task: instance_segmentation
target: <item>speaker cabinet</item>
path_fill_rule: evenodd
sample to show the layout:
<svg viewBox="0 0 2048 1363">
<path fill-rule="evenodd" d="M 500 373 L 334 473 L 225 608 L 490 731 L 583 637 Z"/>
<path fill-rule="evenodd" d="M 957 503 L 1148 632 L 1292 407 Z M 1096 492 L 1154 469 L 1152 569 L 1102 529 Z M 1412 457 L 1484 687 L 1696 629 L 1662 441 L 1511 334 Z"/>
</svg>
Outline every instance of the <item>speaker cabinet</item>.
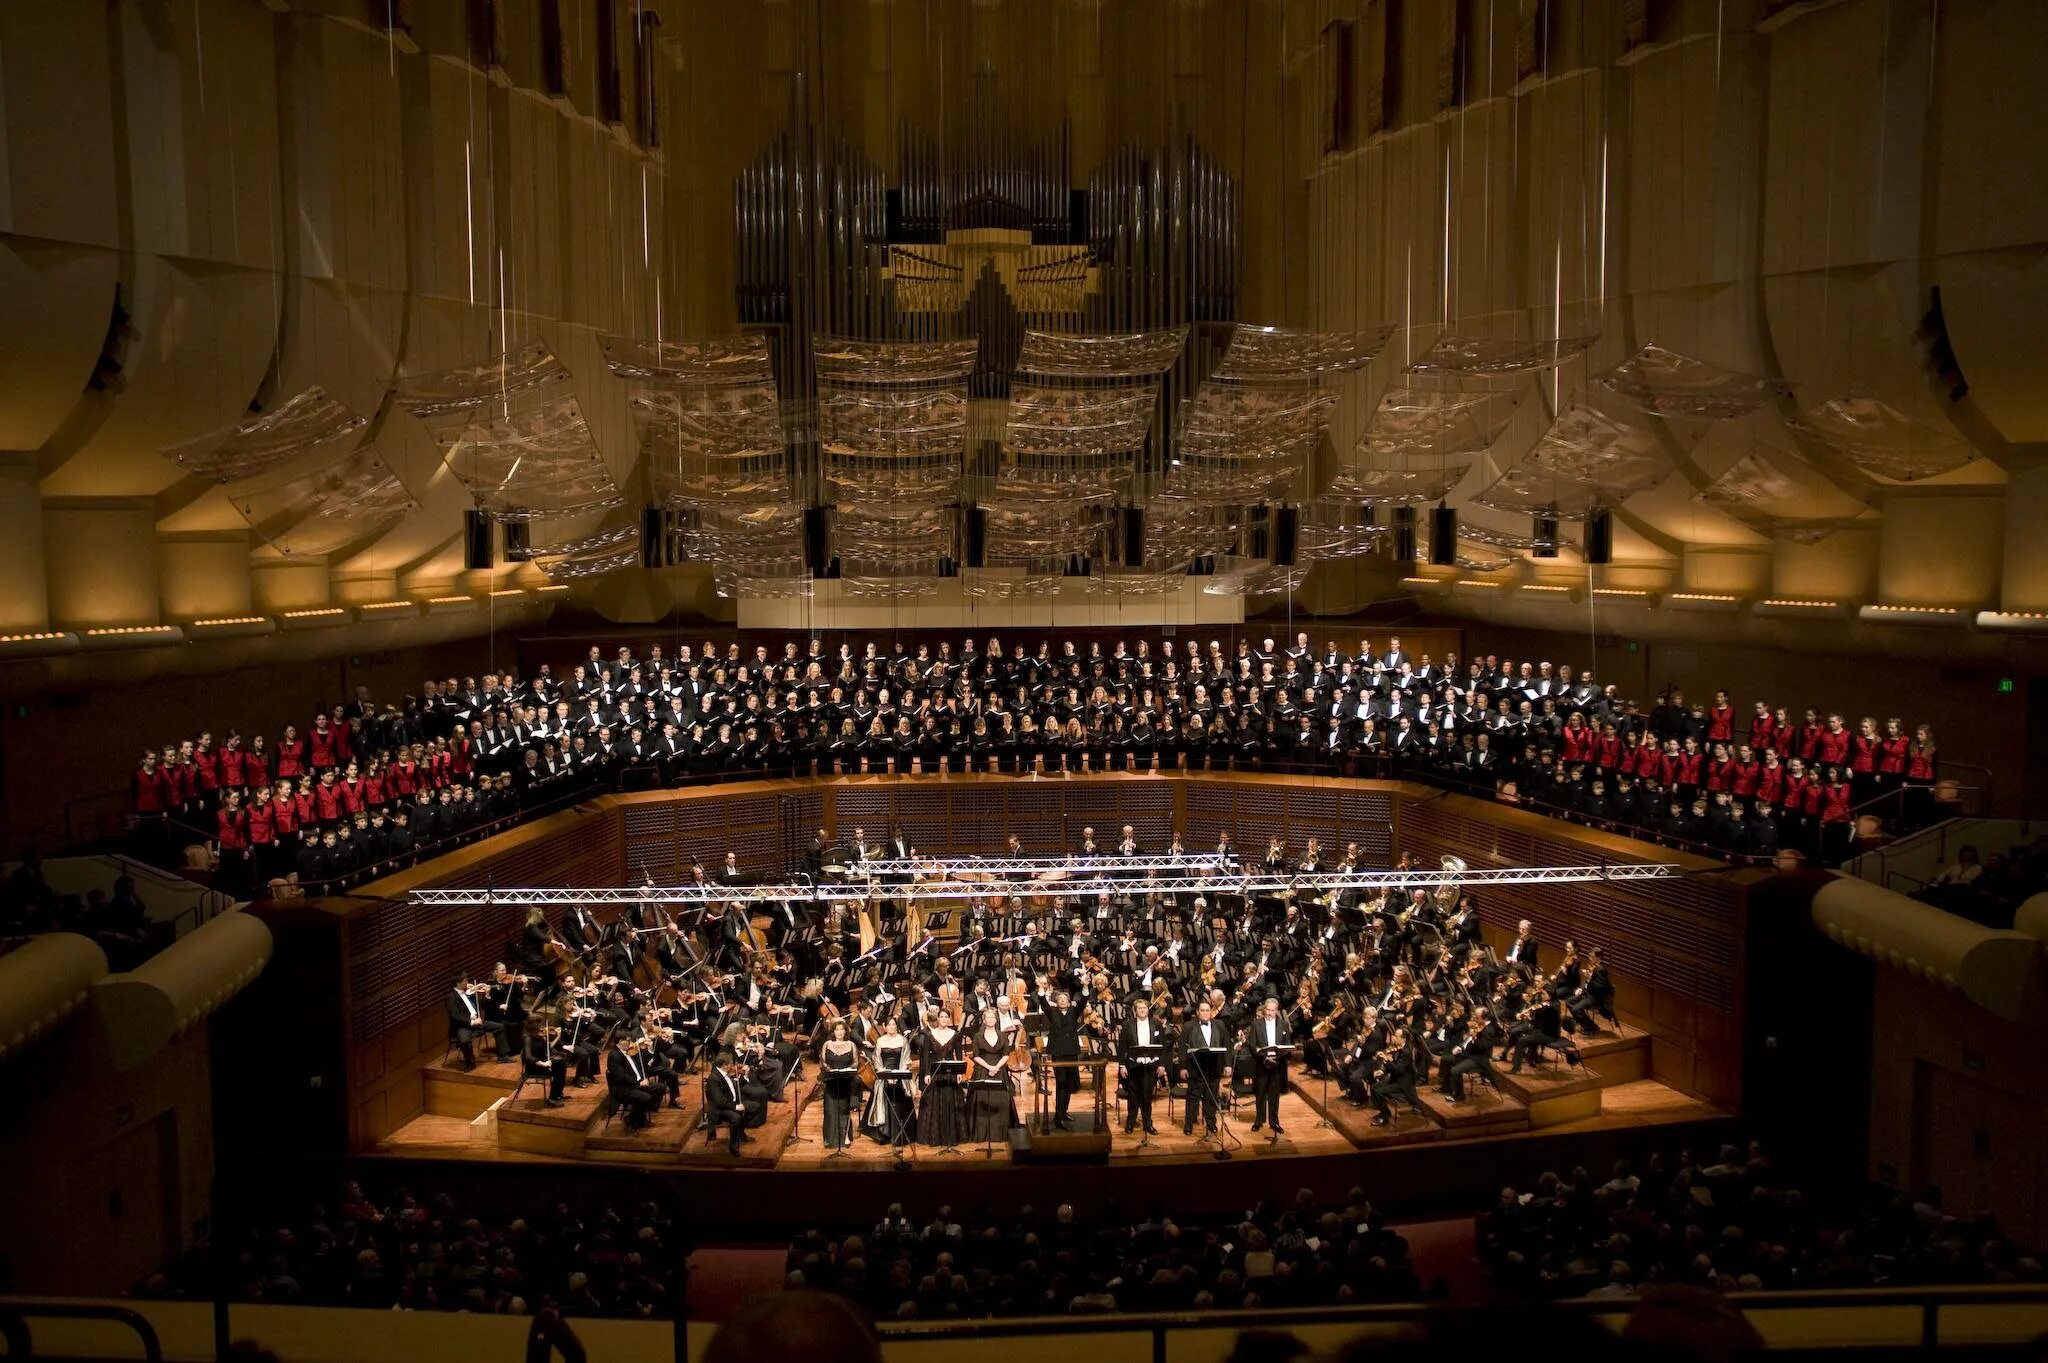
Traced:
<svg viewBox="0 0 2048 1363">
<path fill-rule="evenodd" d="M 1456 509 L 1443 505 L 1432 508 L 1429 553 L 1429 561 L 1434 566 L 1446 567 L 1455 565 L 1456 561 L 1458 517 Z"/>
<path fill-rule="evenodd" d="M 1414 563 L 1417 557 L 1416 510 L 1413 506 L 1400 506 L 1395 509 L 1393 527 L 1393 550 L 1396 561 L 1405 565 Z"/>
<path fill-rule="evenodd" d="M 1613 529 L 1611 508 L 1597 507 L 1589 511 L 1585 525 L 1585 561 L 1590 565 L 1606 565 L 1612 562 Z"/>
<path fill-rule="evenodd" d="M 479 510 L 472 509 L 465 512 L 464 555 L 464 568 L 471 571 L 491 569 L 494 565 L 492 526 L 489 516 Z"/>
<path fill-rule="evenodd" d="M 965 563 L 970 568 L 982 568 L 986 566 L 986 554 L 988 515 L 986 509 L 979 506 L 971 505 L 966 508 L 964 521 Z"/>
<path fill-rule="evenodd" d="M 804 511 L 804 548 L 807 567 L 814 577 L 827 577 L 830 562 L 827 514 L 825 508 L 811 507 Z"/>
<path fill-rule="evenodd" d="M 1532 535 L 1534 542 L 1531 552 L 1532 557 L 1542 559 L 1555 559 L 1559 550 L 1559 521 L 1554 517 L 1538 517 L 1533 520 Z"/>
<path fill-rule="evenodd" d="M 1118 514 L 1120 519 L 1122 559 L 1125 566 L 1136 567 L 1143 565 L 1145 553 L 1144 530 L 1144 514 L 1141 508 L 1127 507 L 1119 510 Z"/>
<path fill-rule="evenodd" d="M 1273 564 L 1279 567 L 1290 567 L 1295 565 L 1297 556 L 1298 527 L 1299 512 L 1297 508 L 1290 506 L 1282 506 L 1275 509 L 1273 523 Z"/>
</svg>

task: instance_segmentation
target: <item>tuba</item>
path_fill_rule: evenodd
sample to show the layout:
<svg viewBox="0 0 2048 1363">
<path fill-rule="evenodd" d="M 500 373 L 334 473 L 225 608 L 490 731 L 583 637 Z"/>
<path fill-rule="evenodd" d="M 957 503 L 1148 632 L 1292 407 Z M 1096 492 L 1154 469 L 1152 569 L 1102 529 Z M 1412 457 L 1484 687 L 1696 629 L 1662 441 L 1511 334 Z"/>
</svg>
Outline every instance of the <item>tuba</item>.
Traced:
<svg viewBox="0 0 2048 1363">
<path fill-rule="evenodd" d="M 1461 892 L 1461 885 L 1455 881 L 1447 881 L 1437 886 L 1434 893 L 1434 899 L 1440 910 L 1447 914 L 1454 910 Z M 1441 859 L 1440 864 L 1443 871 L 1454 876 L 1463 876 L 1468 870 L 1468 864 L 1461 858 L 1452 854 L 1446 854 Z"/>
</svg>

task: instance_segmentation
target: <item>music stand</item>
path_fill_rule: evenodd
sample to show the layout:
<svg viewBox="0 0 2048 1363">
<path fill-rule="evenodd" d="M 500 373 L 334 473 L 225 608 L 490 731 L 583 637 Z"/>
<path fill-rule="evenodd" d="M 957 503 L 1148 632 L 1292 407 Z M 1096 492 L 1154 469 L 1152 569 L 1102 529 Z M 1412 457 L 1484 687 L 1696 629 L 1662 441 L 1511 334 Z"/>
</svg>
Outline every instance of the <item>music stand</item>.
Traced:
<svg viewBox="0 0 2048 1363">
<path fill-rule="evenodd" d="M 1279 1066 L 1284 1066 L 1297 1049 L 1292 1043 L 1260 1047 L 1258 1053 L 1262 1062 Z M 1275 1129 L 1269 1136 L 1269 1145 L 1277 1145 L 1282 1134 L 1277 1130 L 1278 1122 L 1278 1102 L 1276 1098 L 1273 1114 Z M 1281 1097 L 1286 1094 L 1286 1085 L 1282 1084 Z"/>
<path fill-rule="evenodd" d="M 1164 1048 L 1159 1043 L 1133 1045 L 1130 1051 L 1137 1066 L 1153 1071 L 1159 1067 Z M 1141 1150 L 1152 1146 L 1150 1111 L 1142 1115 L 1143 1127 L 1137 1148 Z M 1135 1087 L 1131 1067 L 1126 1065 L 1126 1084 L 1132 1084 L 1132 1100 L 1135 1105 Z M 1168 1089 L 1169 1107 L 1171 1099 L 1171 1084 L 1169 1075 Z"/>
<path fill-rule="evenodd" d="M 1212 1110 L 1217 1114 L 1218 1130 L 1213 1136 L 1206 1132 L 1197 1143 L 1204 1144 L 1214 1139 L 1217 1144 L 1212 1156 L 1219 1161 L 1227 1161 L 1233 1158 L 1227 1143 L 1236 1139 L 1228 1130 L 1228 1110 L 1222 1101 L 1214 1079 L 1196 1057 L 1207 1054 L 1228 1055 L 1231 1048 L 1225 1044 L 1206 1047 L 1188 1047 L 1185 1053 L 1190 1059 L 1189 1068 L 1191 1079 L 1199 1078 L 1209 1098 Z"/>
<path fill-rule="evenodd" d="M 894 1070 L 877 1070 L 876 1075 L 876 1084 L 882 1087 L 881 1100 L 889 1118 L 886 1128 L 891 1146 L 894 1152 L 894 1166 L 897 1171 L 905 1171 L 911 1167 L 907 1141 L 899 1142 L 898 1137 L 903 1136 L 902 1123 L 886 1090 L 886 1085 L 892 1081 L 908 1082 L 913 1072 L 906 1068 Z"/>
<path fill-rule="evenodd" d="M 827 1159 L 846 1158 L 851 1141 L 851 1131 L 854 1121 L 853 1091 L 858 1075 L 856 1067 L 842 1068 L 823 1068 L 821 1072 L 822 1079 L 827 1088 L 833 1090 L 833 1097 L 844 1097 L 847 1103 L 848 1139 L 845 1145 L 835 1146 L 826 1157 Z M 836 1090 L 842 1086 L 847 1091 L 842 1095 Z"/>
<path fill-rule="evenodd" d="M 968 1095 L 966 1087 L 958 1082 L 966 1070 L 967 1061 L 958 1059 L 942 1059 L 933 1062 L 933 1084 L 943 1083 L 963 1090 L 961 1100 L 966 1103 Z M 947 1143 L 938 1149 L 937 1154 L 956 1154 L 961 1153 L 949 1131 L 946 1137 Z"/>
</svg>

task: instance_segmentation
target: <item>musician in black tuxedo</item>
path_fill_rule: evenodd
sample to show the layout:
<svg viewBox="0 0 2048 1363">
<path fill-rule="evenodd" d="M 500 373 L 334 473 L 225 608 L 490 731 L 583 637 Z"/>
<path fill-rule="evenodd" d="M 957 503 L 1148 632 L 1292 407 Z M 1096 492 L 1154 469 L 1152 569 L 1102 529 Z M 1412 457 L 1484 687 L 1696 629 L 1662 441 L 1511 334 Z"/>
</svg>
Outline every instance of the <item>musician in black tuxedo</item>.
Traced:
<svg viewBox="0 0 2048 1363">
<path fill-rule="evenodd" d="M 1141 1119 L 1146 1134 L 1157 1134 L 1152 1107 L 1156 1080 L 1163 1063 L 1164 1029 L 1149 1016 L 1149 1000 L 1139 996 L 1131 1001 L 1129 1016 L 1120 1032 L 1117 1048 L 1118 1063 L 1128 1094 L 1124 1130 L 1128 1134 Z M 1142 1058 L 1138 1052 L 1151 1047 L 1153 1054 Z"/>
<path fill-rule="evenodd" d="M 1392 1123 L 1391 1100 L 1397 1096 L 1404 1098 L 1417 1113 L 1423 1112 L 1417 1088 L 1418 1070 L 1413 1046 L 1407 1031 L 1396 1031 L 1390 1040 L 1389 1053 L 1375 1070 L 1370 1093 L 1377 1112 L 1371 1123 L 1377 1127 Z"/>
<path fill-rule="evenodd" d="M 1604 964 L 1601 951 L 1593 947 L 1588 953 L 1586 969 L 1578 986 L 1565 1000 L 1573 1030 L 1589 1032 L 1599 1030 L 1594 1020 L 1596 1016 L 1605 1017 L 1611 1025 L 1618 1025 L 1613 1006 L 1614 987 Z"/>
<path fill-rule="evenodd" d="M 661 1081 L 652 1073 L 648 1062 L 639 1053 L 640 1044 L 638 1038 L 623 1038 L 614 1047 L 606 1062 L 607 1087 L 615 1106 L 621 1110 L 627 1128 L 637 1130 L 647 1127 L 660 1103 Z"/>
<path fill-rule="evenodd" d="M 1292 1045 L 1289 1025 L 1281 1013 L 1278 999 L 1268 996 L 1247 1032 L 1245 1048 L 1254 1058 L 1254 1119 L 1250 1130 L 1257 1132 L 1269 1121 L 1275 1135 L 1283 1134 L 1279 1116 L 1279 1103 L 1288 1086 L 1288 1053 L 1283 1048 Z"/>
<path fill-rule="evenodd" d="M 501 1036 L 503 1029 L 502 1025 L 486 1018 L 478 986 L 464 973 L 444 998 L 449 1020 L 451 1037 L 460 1049 L 464 1069 L 472 1069 L 475 1063 L 474 1040 L 478 1035 Z"/>
<path fill-rule="evenodd" d="M 526 1035 L 522 1066 L 525 1077 L 542 1080 L 548 1085 L 546 1102 L 549 1107 L 565 1106 L 564 1092 L 570 1067 L 568 1060 L 558 1049 L 558 1034 L 552 1023 L 543 1023 L 540 1029 Z"/>
<path fill-rule="evenodd" d="M 1182 1033 L 1182 1077 L 1187 1084 L 1183 1134 L 1191 1134 L 1198 1110 L 1204 1118 L 1208 1134 L 1214 1135 L 1218 1128 L 1218 1097 L 1220 1086 L 1229 1082 L 1230 1072 L 1226 1060 L 1229 1037 L 1223 1024 L 1215 1020 L 1211 1003 L 1205 998 L 1197 1006 L 1195 1019 L 1186 1024 Z"/>
<path fill-rule="evenodd" d="M 740 1145 L 754 1139 L 746 1132 L 765 1123 L 765 1104 L 760 1097 L 747 1094 L 737 1057 L 731 1051 L 721 1051 L 713 1072 L 704 1079 L 704 1091 L 708 1139 L 715 1139 L 720 1126 L 728 1128 L 728 1152 L 736 1155 Z"/>
</svg>

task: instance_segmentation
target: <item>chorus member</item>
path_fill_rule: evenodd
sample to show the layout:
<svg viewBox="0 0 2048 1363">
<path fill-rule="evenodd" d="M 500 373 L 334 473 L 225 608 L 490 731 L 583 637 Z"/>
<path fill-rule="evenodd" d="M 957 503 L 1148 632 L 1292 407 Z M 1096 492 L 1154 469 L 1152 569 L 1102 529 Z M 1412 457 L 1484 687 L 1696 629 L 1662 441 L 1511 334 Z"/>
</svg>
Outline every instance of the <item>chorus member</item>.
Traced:
<svg viewBox="0 0 2048 1363">
<path fill-rule="evenodd" d="M 833 1021 L 829 1036 L 820 1049 L 820 1067 L 829 1076 L 823 1084 L 824 1120 L 824 1143 L 828 1149 L 845 1149 L 851 1145 L 853 1134 L 852 1113 L 858 1065 L 857 1049 L 848 1036 L 845 1021 Z"/>
</svg>

